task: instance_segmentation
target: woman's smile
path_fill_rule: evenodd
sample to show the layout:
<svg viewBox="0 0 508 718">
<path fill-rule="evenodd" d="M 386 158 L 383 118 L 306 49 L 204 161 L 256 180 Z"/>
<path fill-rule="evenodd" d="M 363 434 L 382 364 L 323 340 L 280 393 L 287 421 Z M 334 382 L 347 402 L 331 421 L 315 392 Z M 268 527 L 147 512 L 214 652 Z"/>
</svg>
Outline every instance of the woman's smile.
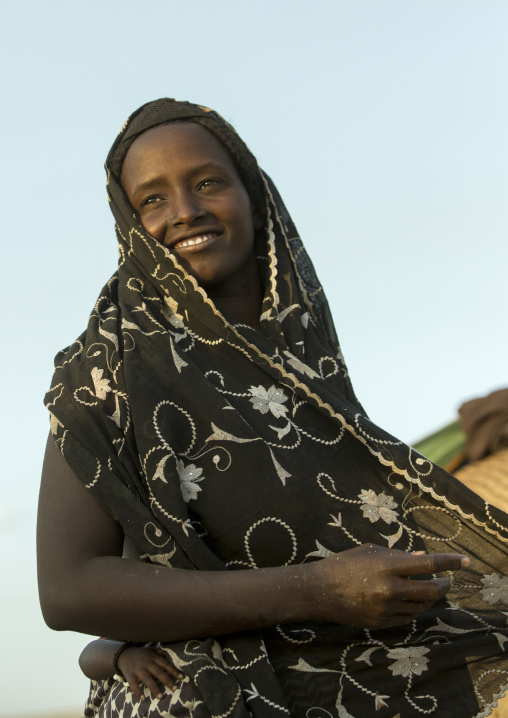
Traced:
<svg viewBox="0 0 508 718">
<path fill-rule="evenodd" d="M 229 153 L 209 131 L 193 122 L 163 125 L 147 131 L 137 138 L 128 151 L 122 168 L 122 185 L 143 226 L 156 240 L 170 248 L 202 286 L 214 286 L 224 292 L 231 283 L 235 285 L 252 279 L 258 271 L 254 255 L 254 234 L 259 222 L 248 195 Z"/>
<path fill-rule="evenodd" d="M 220 235 L 218 233 L 212 232 L 213 233 L 208 233 L 190 237 L 185 239 L 177 240 L 172 246 L 173 249 L 177 249 L 179 250 L 192 248 L 195 252 L 205 248 Z"/>
</svg>

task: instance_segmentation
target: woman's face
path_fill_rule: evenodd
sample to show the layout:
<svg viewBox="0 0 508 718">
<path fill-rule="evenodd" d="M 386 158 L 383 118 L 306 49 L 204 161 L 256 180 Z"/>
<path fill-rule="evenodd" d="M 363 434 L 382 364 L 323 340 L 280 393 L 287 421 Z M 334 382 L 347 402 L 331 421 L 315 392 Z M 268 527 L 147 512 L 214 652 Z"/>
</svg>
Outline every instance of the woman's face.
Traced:
<svg viewBox="0 0 508 718">
<path fill-rule="evenodd" d="M 121 178 L 123 187 L 143 226 L 155 239 L 169 248 L 201 285 L 218 285 L 234 277 L 238 279 L 244 272 L 251 273 L 255 267 L 254 248 L 254 230 L 259 224 L 248 194 L 226 149 L 209 131 L 197 124 L 183 122 L 159 126 L 145 132 L 132 143 L 124 161 Z"/>
</svg>

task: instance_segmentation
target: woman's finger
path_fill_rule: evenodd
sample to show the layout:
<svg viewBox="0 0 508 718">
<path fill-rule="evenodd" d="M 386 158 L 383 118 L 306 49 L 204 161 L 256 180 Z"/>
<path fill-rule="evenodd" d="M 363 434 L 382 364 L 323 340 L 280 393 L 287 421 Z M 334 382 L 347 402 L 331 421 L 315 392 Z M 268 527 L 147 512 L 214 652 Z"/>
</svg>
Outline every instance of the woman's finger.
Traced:
<svg viewBox="0 0 508 718">
<path fill-rule="evenodd" d="M 402 579 L 396 595 L 399 600 L 406 601 L 423 602 L 432 604 L 444 597 L 451 587 L 451 581 L 449 577 L 439 577 L 428 580 L 422 580 Z"/>
<path fill-rule="evenodd" d="M 415 618 L 426 611 L 434 605 L 434 601 L 394 601 L 390 606 L 390 613 L 386 613 L 386 617 L 389 621 L 399 616 Z"/>
<path fill-rule="evenodd" d="M 417 618 L 417 614 L 403 613 L 399 613 L 386 618 L 383 624 L 380 628 L 389 628 L 406 625 L 410 623 Z"/>
<path fill-rule="evenodd" d="M 470 565 L 470 559 L 466 556 L 459 554 L 408 554 L 398 556 L 397 565 L 397 572 L 408 576 L 422 574 L 431 574 L 449 571 L 460 570 L 466 568 Z"/>
</svg>

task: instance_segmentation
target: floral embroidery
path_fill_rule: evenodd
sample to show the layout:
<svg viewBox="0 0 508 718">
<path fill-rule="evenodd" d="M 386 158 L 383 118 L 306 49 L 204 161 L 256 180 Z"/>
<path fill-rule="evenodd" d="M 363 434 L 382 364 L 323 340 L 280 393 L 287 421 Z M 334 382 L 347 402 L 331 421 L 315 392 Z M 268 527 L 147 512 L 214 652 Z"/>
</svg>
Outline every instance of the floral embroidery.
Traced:
<svg viewBox="0 0 508 718">
<path fill-rule="evenodd" d="M 203 469 L 198 467 L 194 464 L 184 465 L 183 461 L 177 459 L 177 470 L 179 475 L 183 499 L 186 503 L 197 498 L 198 493 L 202 490 L 197 484 L 206 477 L 201 476 Z"/>
<path fill-rule="evenodd" d="M 483 576 L 482 582 L 485 587 L 481 590 L 484 600 L 490 604 L 501 603 L 508 605 L 508 576 L 503 577 L 493 572 L 492 574 Z"/>
<path fill-rule="evenodd" d="M 94 367 L 91 371 L 91 375 L 94 385 L 95 393 L 96 397 L 100 399 L 104 399 L 107 392 L 113 391 L 109 385 L 110 383 L 110 379 L 102 378 L 105 370 Z"/>
<path fill-rule="evenodd" d="M 262 385 L 257 387 L 251 386 L 250 389 L 252 396 L 250 400 L 254 408 L 264 414 L 270 411 L 275 418 L 285 417 L 288 409 L 284 404 L 288 399 L 281 388 L 273 384 L 267 391 Z"/>
<path fill-rule="evenodd" d="M 362 490 L 359 496 L 364 518 L 368 519 L 373 523 L 379 520 L 380 518 L 388 524 L 398 520 L 398 516 L 394 509 L 398 506 L 392 497 L 384 493 L 376 494 L 372 489 L 367 490 Z"/>
<path fill-rule="evenodd" d="M 284 351 L 284 353 L 288 359 L 288 364 L 295 370 L 311 378 L 318 378 L 319 374 L 313 369 L 293 355 L 290 351 Z"/>
<path fill-rule="evenodd" d="M 420 675 L 427 670 L 428 660 L 424 655 L 429 653 L 429 649 L 424 647 L 409 647 L 407 648 L 396 648 L 388 651 L 387 657 L 390 659 L 396 659 L 394 663 L 388 666 L 394 676 L 399 675 L 407 677 L 411 674 Z"/>
</svg>

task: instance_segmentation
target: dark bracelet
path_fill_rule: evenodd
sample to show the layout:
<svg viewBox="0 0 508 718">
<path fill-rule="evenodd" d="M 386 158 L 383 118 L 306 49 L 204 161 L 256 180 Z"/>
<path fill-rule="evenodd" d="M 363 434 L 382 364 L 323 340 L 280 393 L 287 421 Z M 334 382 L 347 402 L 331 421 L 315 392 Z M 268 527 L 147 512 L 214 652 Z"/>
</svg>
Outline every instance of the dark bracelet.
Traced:
<svg viewBox="0 0 508 718">
<path fill-rule="evenodd" d="M 113 659 L 113 664 L 114 674 L 119 674 L 117 675 L 124 676 L 118 666 L 118 660 L 123 651 L 128 648 L 143 645 L 135 642 L 129 641 L 120 645 L 120 646 L 115 653 Z"/>
</svg>

